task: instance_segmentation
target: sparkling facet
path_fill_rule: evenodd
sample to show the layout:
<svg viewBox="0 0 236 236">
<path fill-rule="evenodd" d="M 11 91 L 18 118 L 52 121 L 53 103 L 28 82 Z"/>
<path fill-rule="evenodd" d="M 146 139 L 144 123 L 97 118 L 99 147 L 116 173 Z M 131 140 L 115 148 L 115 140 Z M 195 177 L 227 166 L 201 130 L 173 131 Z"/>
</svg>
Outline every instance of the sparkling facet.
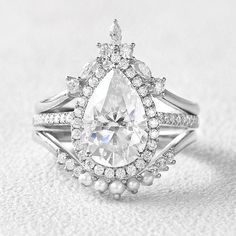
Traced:
<svg viewBox="0 0 236 236">
<path fill-rule="evenodd" d="M 147 139 L 147 122 L 146 122 L 144 109 L 140 98 L 138 94 L 132 86 L 130 82 L 124 74 L 119 69 L 114 69 L 109 72 L 96 89 L 90 99 L 84 115 L 84 133 L 82 136 L 83 141 L 87 146 L 87 153 L 90 153 L 94 161 L 100 164 L 107 166 L 116 167 L 126 165 L 138 158 L 138 153 L 143 151 L 146 145 Z"/>
</svg>

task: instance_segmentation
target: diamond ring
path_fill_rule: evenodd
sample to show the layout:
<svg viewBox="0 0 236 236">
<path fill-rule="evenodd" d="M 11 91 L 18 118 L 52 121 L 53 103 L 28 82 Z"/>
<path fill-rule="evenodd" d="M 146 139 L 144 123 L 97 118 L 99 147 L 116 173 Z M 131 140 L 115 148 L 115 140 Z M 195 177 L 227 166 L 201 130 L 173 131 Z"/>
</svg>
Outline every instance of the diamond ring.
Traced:
<svg viewBox="0 0 236 236">
<path fill-rule="evenodd" d="M 175 155 L 196 140 L 196 128 L 198 128 L 198 120 L 199 106 L 168 91 L 165 87 L 166 79 L 154 77 L 146 64 L 133 56 L 134 43 L 130 44 L 122 43 L 121 29 L 116 19 L 110 30 L 110 43 L 98 43 L 99 55 L 96 59 L 86 65 L 78 78 L 67 76 L 66 81 L 67 89 L 58 95 L 46 99 L 36 104 L 36 113 L 33 119 L 34 137 L 57 155 L 57 162 L 73 175 L 83 186 L 92 186 L 98 192 L 111 194 L 115 199 L 119 199 L 124 192 L 137 193 L 141 185 L 148 186 L 152 185 L 155 178 L 161 178 L 161 171 L 167 171 L 170 165 L 175 164 Z"/>
</svg>

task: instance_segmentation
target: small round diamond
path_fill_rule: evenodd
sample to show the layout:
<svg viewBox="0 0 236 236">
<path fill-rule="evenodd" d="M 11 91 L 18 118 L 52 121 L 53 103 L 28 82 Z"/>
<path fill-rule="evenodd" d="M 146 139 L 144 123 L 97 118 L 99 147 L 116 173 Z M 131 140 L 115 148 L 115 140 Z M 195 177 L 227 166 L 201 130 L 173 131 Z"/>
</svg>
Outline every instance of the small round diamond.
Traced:
<svg viewBox="0 0 236 236">
<path fill-rule="evenodd" d="M 119 67 L 124 70 L 128 68 L 129 64 L 129 61 L 126 59 L 121 59 L 121 61 L 119 63 Z"/>
<path fill-rule="evenodd" d="M 123 43 L 121 50 L 122 56 L 126 58 L 130 58 L 132 56 L 133 50 L 133 46 L 132 45 L 124 44 Z"/>
<path fill-rule="evenodd" d="M 152 129 L 151 131 L 150 129 L 149 135 L 151 139 L 155 139 L 158 138 L 159 134 L 158 130 L 156 129 Z"/>
<path fill-rule="evenodd" d="M 91 160 L 86 160 L 84 164 L 84 168 L 88 171 L 90 171 L 95 165 L 95 163 Z"/>
<path fill-rule="evenodd" d="M 57 161 L 59 164 L 64 164 L 66 161 L 67 156 L 66 153 L 64 153 L 62 152 L 58 154 Z"/>
<path fill-rule="evenodd" d="M 80 166 L 78 166 L 74 169 L 73 174 L 75 177 L 79 177 L 79 176 L 81 173 L 83 169 L 82 166 L 78 165 Z"/>
<path fill-rule="evenodd" d="M 114 63 L 119 63 L 121 58 L 119 54 L 120 53 L 113 53 L 111 56 L 111 61 Z"/>
<path fill-rule="evenodd" d="M 141 86 L 138 90 L 139 94 L 143 97 L 147 95 L 148 94 L 148 90 L 146 86 L 145 85 Z"/>
<path fill-rule="evenodd" d="M 154 118 L 151 118 L 149 121 L 149 125 L 151 128 L 155 128 L 158 127 L 159 124 L 158 119 Z"/>
<path fill-rule="evenodd" d="M 105 176 L 110 179 L 111 178 L 115 177 L 114 176 L 114 170 L 110 168 L 107 168 L 105 171 Z"/>
<path fill-rule="evenodd" d="M 74 109 L 74 113 L 76 117 L 80 117 L 80 119 L 83 115 L 83 109 L 79 107 L 78 107 Z"/>
<path fill-rule="evenodd" d="M 86 97 L 79 97 L 77 103 L 80 107 L 85 107 L 87 103 L 87 101 Z"/>
<path fill-rule="evenodd" d="M 133 78 L 135 76 L 135 72 L 133 68 L 131 67 L 129 67 L 126 71 L 125 73 L 128 78 Z"/>
<path fill-rule="evenodd" d="M 136 87 L 140 87 L 142 84 L 142 80 L 140 76 L 136 76 L 132 81 L 133 86 Z"/>
<path fill-rule="evenodd" d="M 88 82 L 91 87 L 96 87 L 98 85 L 99 81 L 96 77 L 93 77 L 89 79 L 89 82 Z"/>
<path fill-rule="evenodd" d="M 74 169 L 75 163 L 73 159 L 68 159 L 65 163 L 65 168 L 70 171 Z"/>
<path fill-rule="evenodd" d="M 150 107 L 152 105 L 152 101 L 151 97 L 148 96 L 143 99 L 143 103 L 146 107 Z"/>
<path fill-rule="evenodd" d="M 146 164 L 144 160 L 140 159 L 138 159 L 137 161 L 136 159 L 135 166 L 140 170 L 142 169 L 145 168 L 145 164 Z"/>
<path fill-rule="evenodd" d="M 74 148 L 78 151 L 79 151 L 83 150 L 84 146 L 84 144 L 80 141 L 82 140 L 78 140 L 74 141 L 73 145 L 74 143 Z"/>
<path fill-rule="evenodd" d="M 152 156 L 152 152 L 147 150 L 145 151 L 144 152 L 141 156 L 145 161 L 147 161 L 151 160 Z"/>
<path fill-rule="evenodd" d="M 72 138 L 75 139 L 80 139 L 81 135 L 81 131 L 78 129 L 73 129 L 72 132 Z"/>
<path fill-rule="evenodd" d="M 147 144 L 149 150 L 153 150 L 152 151 L 156 149 L 157 147 L 157 142 L 154 140 L 149 140 Z"/>
<path fill-rule="evenodd" d="M 82 126 L 83 124 L 81 119 L 79 118 L 74 118 L 71 123 L 74 128 L 79 128 L 77 129 L 82 128 Z"/>
<path fill-rule="evenodd" d="M 136 167 L 132 164 L 128 166 L 127 165 L 126 171 L 129 176 L 134 176 L 135 175 L 137 171 Z"/>
<path fill-rule="evenodd" d="M 94 173 L 97 175 L 102 175 L 104 172 L 104 167 L 100 165 L 96 165 L 94 168 Z"/>
<path fill-rule="evenodd" d="M 103 68 L 99 67 L 96 71 L 95 74 L 97 78 L 101 78 L 104 77 L 106 72 L 105 71 Z"/>
<path fill-rule="evenodd" d="M 49 119 L 48 120 L 49 124 L 53 124 L 54 120 L 54 114 L 49 114 Z"/>
<path fill-rule="evenodd" d="M 112 67 L 113 63 L 109 60 L 105 60 L 103 63 L 103 68 L 106 70 L 108 70 Z"/>
<path fill-rule="evenodd" d="M 93 91 L 93 89 L 89 86 L 85 86 L 83 89 L 83 95 L 87 97 L 91 96 Z"/>
<path fill-rule="evenodd" d="M 52 123 L 59 124 L 60 122 L 61 115 L 59 114 L 55 114 L 54 118 L 54 122 Z"/>
<path fill-rule="evenodd" d="M 166 160 L 162 158 L 158 160 L 156 165 L 160 168 L 158 169 L 165 169 L 166 167 Z"/>
<path fill-rule="evenodd" d="M 67 113 L 65 119 L 67 124 L 70 124 L 73 118 L 73 113 Z"/>
<path fill-rule="evenodd" d="M 79 79 L 77 78 L 69 77 L 69 75 L 66 79 L 66 82 L 68 90 L 71 94 L 74 94 L 80 91 L 81 88 Z"/>
<path fill-rule="evenodd" d="M 116 177 L 119 179 L 123 179 L 126 175 L 126 173 L 124 169 L 122 168 L 118 168 L 116 171 Z"/>
<path fill-rule="evenodd" d="M 101 57 L 105 58 L 109 56 L 111 52 L 111 50 L 109 46 L 107 46 L 109 45 L 105 43 L 101 45 L 99 49 L 99 53 Z"/>
<path fill-rule="evenodd" d="M 66 113 L 62 113 L 60 117 L 60 119 L 59 123 L 63 124 L 64 123 L 66 122 Z"/>
<path fill-rule="evenodd" d="M 146 111 L 147 116 L 150 117 L 154 117 L 156 114 L 156 112 L 154 108 L 152 106 L 150 109 L 149 107 Z"/>
</svg>

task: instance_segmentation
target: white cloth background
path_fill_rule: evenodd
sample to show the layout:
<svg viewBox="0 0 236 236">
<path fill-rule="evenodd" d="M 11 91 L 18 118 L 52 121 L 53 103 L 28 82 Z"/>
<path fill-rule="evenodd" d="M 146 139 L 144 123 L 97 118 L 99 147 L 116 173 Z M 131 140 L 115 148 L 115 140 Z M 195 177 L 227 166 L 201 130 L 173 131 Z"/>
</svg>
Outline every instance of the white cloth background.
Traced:
<svg viewBox="0 0 236 236">
<path fill-rule="evenodd" d="M 235 1 L 110 1 L 77 1 L 47 0 L 35 1 L 14 1 L 0 0 L 0 163 L 0 235 L 144 235 L 236 235 L 236 103 L 236 35 L 235 31 L 236 27 Z M 135 56 L 146 62 L 155 76 L 167 76 L 167 87 L 178 94 L 197 102 L 201 105 L 201 126 L 198 142 L 177 157 L 177 164 L 159 180 L 151 187 L 142 187 L 138 195 L 126 194 L 122 200 L 117 202 L 97 195 L 91 190 L 78 186 L 75 180 L 57 169 L 54 156 L 31 140 L 31 121 L 34 103 L 44 97 L 62 90 L 65 86 L 64 80 L 66 75 L 77 76 L 83 65 L 97 55 L 96 42 L 108 42 L 108 30 L 114 18 L 118 18 L 123 31 L 123 41 L 136 43 Z"/>
</svg>

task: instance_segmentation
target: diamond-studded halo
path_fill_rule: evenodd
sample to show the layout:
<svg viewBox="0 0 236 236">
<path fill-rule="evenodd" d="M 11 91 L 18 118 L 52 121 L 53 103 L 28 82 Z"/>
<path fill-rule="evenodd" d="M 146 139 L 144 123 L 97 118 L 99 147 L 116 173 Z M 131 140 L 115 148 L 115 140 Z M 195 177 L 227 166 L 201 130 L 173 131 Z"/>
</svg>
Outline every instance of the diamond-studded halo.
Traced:
<svg viewBox="0 0 236 236">
<path fill-rule="evenodd" d="M 128 65 L 125 69 L 118 64 L 114 64 L 109 68 L 104 68 L 103 63 L 105 58 L 99 57 L 96 61 L 89 64 L 89 65 L 82 74 L 87 73 L 87 79 L 84 83 L 82 91 L 78 96 L 78 100 L 74 109 L 73 120 L 71 123 L 71 136 L 75 151 L 79 158 L 81 166 L 87 166 L 90 162 L 89 172 L 97 177 L 102 177 L 109 180 L 117 178 L 120 179 L 126 179 L 138 175 L 146 166 L 150 160 L 150 153 L 154 153 L 157 147 L 159 131 L 159 127 L 150 127 L 148 120 L 150 118 L 158 120 L 156 108 L 151 96 L 149 95 L 147 86 L 145 82 L 146 78 L 142 77 L 140 71 L 137 71 L 137 63 L 135 59 L 123 58 L 121 56 L 121 60 L 127 60 Z M 102 80 L 106 79 L 106 75 L 109 73 L 114 73 L 114 69 L 117 74 L 126 78 L 139 97 L 144 110 L 144 118 L 146 125 L 146 139 L 145 146 L 138 153 L 135 160 L 125 165 L 113 167 L 114 166 L 106 166 L 93 160 L 91 153 L 86 153 L 86 144 L 81 140 L 84 133 L 83 121 L 85 112 L 90 99 Z M 145 157 L 145 153 L 149 153 L 149 158 Z M 112 171 L 108 170 L 112 169 Z"/>
</svg>

